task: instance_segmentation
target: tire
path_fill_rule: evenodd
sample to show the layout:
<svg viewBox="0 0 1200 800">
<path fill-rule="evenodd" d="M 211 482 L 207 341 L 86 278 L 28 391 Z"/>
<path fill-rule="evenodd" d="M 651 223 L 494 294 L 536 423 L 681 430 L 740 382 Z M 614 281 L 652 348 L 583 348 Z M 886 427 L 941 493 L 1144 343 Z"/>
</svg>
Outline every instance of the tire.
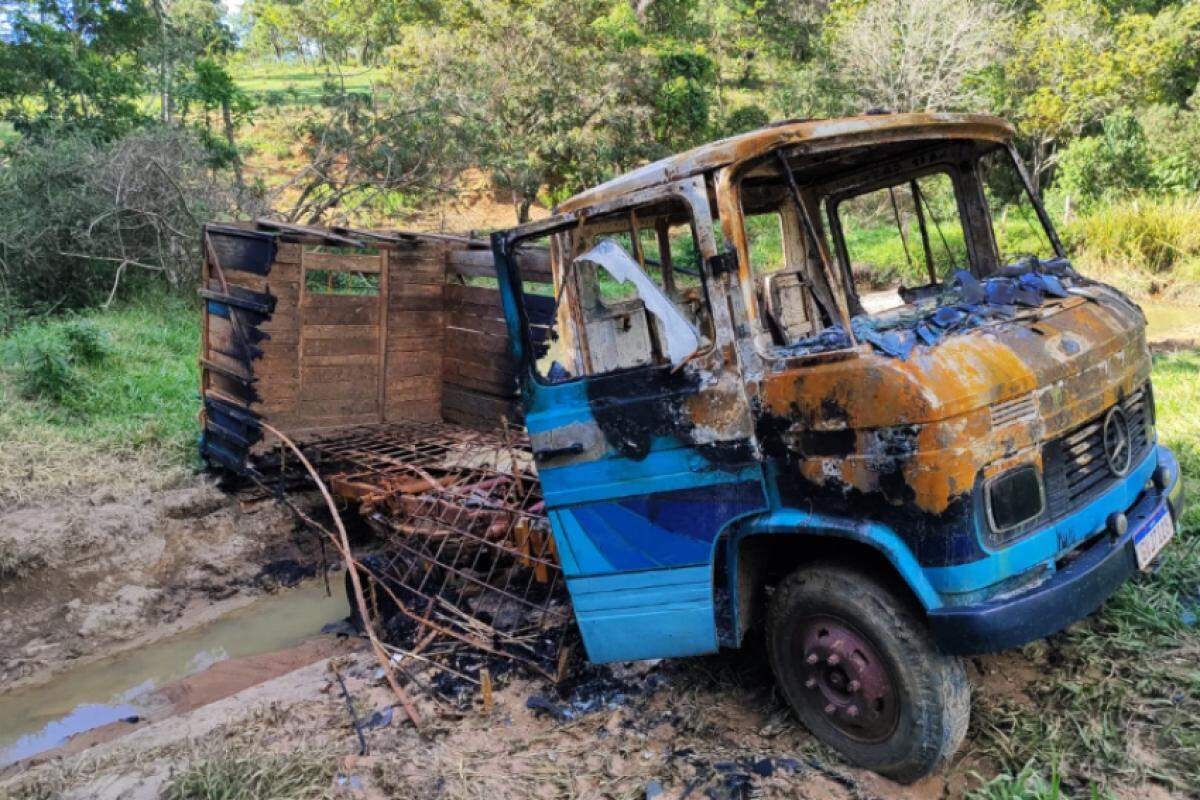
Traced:
<svg viewBox="0 0 1200 800">
<path fill-rule="evenodd" d="M 970 692 L 961 660 L 938 652 L 917 607 L 869 573 L 836 563 L 816 563 L 797 570 L 778 585 L 769 603 L 767 633 L 768 655 L 776 680 L 794 711 L 811 733 L 855 764 L 905 784 L 932 773 L 952 756 L 965 737 L 970 711 Z"/>
</svg>

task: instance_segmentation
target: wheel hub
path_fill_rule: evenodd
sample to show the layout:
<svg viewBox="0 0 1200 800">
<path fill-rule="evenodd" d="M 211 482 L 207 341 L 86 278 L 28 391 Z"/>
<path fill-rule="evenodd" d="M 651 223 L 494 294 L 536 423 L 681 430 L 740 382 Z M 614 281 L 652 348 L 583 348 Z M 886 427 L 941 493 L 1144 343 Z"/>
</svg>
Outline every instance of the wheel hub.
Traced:
<svg viewBox="0 0 1200 800">
<path fill-rule="evenodd" d="M 898 706 L 893 685 L 886 666 L 870 642 L 849 625 L 832 617 L 820 616 L 802 620 L 799 641 L 802 648 L 801 668 L 803 689 L 803 702 L 814 709 L 845 734 L 861 741 L 875 741 L 885 738 L 893 731 L 898 718 Z"/>
</svg>

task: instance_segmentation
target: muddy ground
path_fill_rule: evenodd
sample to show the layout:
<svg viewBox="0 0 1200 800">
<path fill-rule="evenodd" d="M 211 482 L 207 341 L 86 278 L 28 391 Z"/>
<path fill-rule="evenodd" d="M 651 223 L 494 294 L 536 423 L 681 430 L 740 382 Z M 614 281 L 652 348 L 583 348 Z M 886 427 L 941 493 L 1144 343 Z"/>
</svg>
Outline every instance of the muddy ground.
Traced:
<svg viewBox="0 0 1200 800">
<path fill-rule="evenodd" d="M 290 513 L 269 502 L 248 503 L 224 493 L 208 478 L 194 477 L 164 491 L 119 493 L 101 488 L 84 495 L 66 495 L 0 513 L 0 642 L 0 683 L 7 691 L 47 680 L 67 668 L 195 626 L 247 602 L 256 595 L 315 573 L 321 557 L 312 536 L 298 529 Z"/>
<path fill-rule="evenodd" d="M 421 715 L 420 731 L 409 723 L 360 640 L 314 633 L 314 639 L 288 651 L 232 660 L 160 690 L 161 708 L 144 717 L 78 736 L 61 749 L 0 772 L 0 798 L 137 798 L 219 796 L 514 798 L 959 798 L 998 768 L 978 746 L 978 723 L 950 768 L 908 788 L 845 764 L 798 726 L 774 689 L 760 648 L 696 659 L 601 668 L 581 666 L 561 689 L 517 673 L 501 677 L 490 710 L 469 686 L 460 698 L 430 694 L 428 673 L 412 663 L 410 689 Z M 3 686 L 8 689 L 45 681 L 68 666 L 107 655 L 198 625 L 318 567 L 321 555 L 314 541 L 272 502 L 245 503 L 198 477 L 163 493 L 118 497 L 99 492 L 0 514 L 0 543 L 9 555 L 0 592 Z M 1054 651 L 1036 645 L 1022 652 L 968 661 L 975 707 L 1011 704 L 1027 709 L 1034 705 L 1027 690 L 1045 677 Z M 223 781 L 241 784 L 285 774 L 296 793 L 235 795 L 182 793 L 184 776 L 219 789 Z M 1118 795 L 1151 799 L 1188 796 L 1145 784 L 1117 787 Z M 333 666 L 344 677 L 357 719 L 368 724 L 364 756 Z"/>
</svg>

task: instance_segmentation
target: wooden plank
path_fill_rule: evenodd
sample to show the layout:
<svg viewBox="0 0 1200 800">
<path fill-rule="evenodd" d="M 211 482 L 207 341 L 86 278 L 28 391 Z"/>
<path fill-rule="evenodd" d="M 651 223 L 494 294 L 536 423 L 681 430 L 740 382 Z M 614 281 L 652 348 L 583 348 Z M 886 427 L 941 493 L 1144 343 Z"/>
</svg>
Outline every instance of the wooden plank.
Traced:
<svg viewBox="0 0 1200 800">
<path fill-rule="evenodd" d="M 422 311 L 401 310 L 389 313 L 388 318 L 389 329 L 397 335 L 410 335 L 424 331 L 432 333 L 441 329 L 444 325 L 444 316 L 441 309 Z"/>
<path fill-rule="evenodd" d="M 517 411 L 515 403 L 484 394 L 451 386 L 444 386 L 442 394 L 443 415 L 447 409 L 453 409 L 486 420 L 498 423 L 501 417 L 506 417 L 510 420 L 516 420 Z"/>
<path fill-rule="evenodd" d="M 381 312 L 381 320 L 376 342 L 378 379 L 377 386 L 377 407 L 381 413 L 381 422 L 384 417 L 384 408 L 386 397 L 388 366 L 387 341 L 389 334 L 389 314 Z M 381 255 L 382 273 L 380 279 L 380 296 L 379 300 L 381 307 L 385 307 L 390 298 L 389 280 L 390 268 L 390 258 L 395 254 L 384 251 Z"/>
<path fill-rule="evenodd" d="M 449 353 L 443 360 L 443 374 L 449 383 L 461 376 L 469 376 L 489 382 L 497 387 L 511 385 L 515 388 L 519 372 L 511 359 L 486 359 L 475 360 L 465 353 L 460 353 L 453 356 Z"/>
<path fill-rule="evenodd" d="M 403 401 L 389 404 L 385 407 L 385 416 L 388 421 L 401 420 L 411 420 L 425 422 L 433 422 L 440 421 L 442 417 L 440 403 L 431 403 L 427 401 Z"/>
<path fill-rule="evenodd" d="M 360 302 L 334 304 L 330 305 L 312 303 L 313 295 L 307 295 L 304 307 L 303 321 L 305 325 L 371 325 L 378 324 L 380 317 L 379 305 Z M 325 299 L 333 296 L 321 296 Z"/>
<path fill-rule="evenodd" d="M 336 398 L 309 398 L 307 386 L 297 405 L 297 409 L 300 414 L 324 417 L 338 417 L 350 415 L 377 415 L 378 406 L 376 397 L 373 391 L 368 397 L 356 396 Z"/>
<path fill-rule="evenodd" d="M 343 272 L 380 273 L 382 260 L 379 254 L 348 254 L 316 252 L 306 249 L 303 255 L 303 264 L 305 271 L 316 270 Z"/>
<path fill-rule="evenodd" d="M 303 247 L 300 243 L 285 242 L 279 241 L 275 261 L 275 265 L 299 265 L 302 258 Z M 274 272 L 277 267 L 273 265 L 272 272 Z"/>
<path fill-rule="evenodd" d="M 378 362 L 375 352 L 365 354 L 345 355 L 305 355 L 301 360 L 301 374 L 304 375 L 309 368 L 320 366 L 343 366 L 364 364 L 373 365 Z"/>
<path fill-rule="evenodd" d="M 447 327 L 446 332 L 447 340 L 457 351 L 479 352 L 502 356 L 509 354 L 509 344 L 506 337 L 499 337 L 467 329 Z"/>
<path fill-rule="evenodd" d="M 435 352 L 423 352 L 412 354 L 396 354 L 389 358 L 387 368 L 387 385 L 396 385 L 404 380 L 416 376 L 441 376 L 443 369 L 442 354 Z M 409 357 L 397 357 L 397 355 L 403 355 Z"/>
<path fill-rule="evenodd" d="M 388 387 L 388 403 L 423 400 L 428 401 L 439 401 L 442 395 L 443 388 L 440 379 L 436 378 L 415 380 L 419 381 L 399 387 Z"/>
<path fill-rule="evenodd" d="M 466 313 L 459 307 L 447 313 L 446 322 L 447 327 L 459 328 L 476 331 L 490 335 L 503 337 L 507 341 L 508 335 L 506 320 Z"/>
<path fill-rule="evenodd" d="M 500 292 L 496 289 L 455 284 L 447 284 L 445 288 L 445 295 L 447 302 L 467 303 L 488 306 L 499 306 L 501 302 Z"/>
<path fill-rule="evenodd" d="M 377 398 L 379 387 L 376 376 L 372 375 L 369 381 L 338 381 L 325 383 L 312 381 L 307 374 L 301 392 L 301 402 L 310 404 L 317 401 L 331 401 L 335 406 L 342 402 L 359 401 L 372 407 L 379 407 Z"/>
<path fill-rule="evenodd" d="M 378 354 L 378 339 L 374 337 L 359 337 L 336 339 L 310 339 L 305 336 L 301 346 L 301 355 L 305 360 L 310 356 L 337 356 Z"/>
<path fill-rule="evenodd" d="M 441 286 L 429 286 L 425 288 L 435 289 L 439 292 L 437 296 L 430 297 L 426 296 L 399 296 L 393 295 L 388 302 L 389 315 L 398 312 L 429 312 L 433 311 L 442 312 L 445 303 L 440 295 Z"/>
<path fill-rule="evenodd" d="M 313 383 L 339 383 L 374 382 L 378 377 L 378 372 L 372 364 L 350 364 L 348 365 L 318 365 L 308 366 L 305 371 L 305 381 Z"/>
<path fill-rule="evenodd" d="M 394 333 L 388 337 L 387 348 L 389 354 L 428 351 L 441 353 L 443 338 L 442 330 L 427 334 L 423 333 L 414 334 L 410 333 Z"/>
<path fill-rule="evenodd" d="M 492 250 L 473 249 L 451 251 L 447 257 L 447 271 L 456 274 L 473 277 L 497 277 Z M 523 280 L 541 283 L 552 283 L 549 249 L 540 248 L 523 248 L 517 252 L 517 266 Z"/>
<path fill-rule="evenodd" d="M 367 325 L 330 325 L 306 324 L 302 330 L 304 340 L 327 339 L 360 338 L 378 338 L 380 331 L 379 326 L 371 324 Z"/>
<path fill-rule="evenodd" d="M 497 397 L 516 399 L 517 394 L 515 379 L 509 384 L 467 374 L 444 375 L 444 387 L 461 388 Z"/>
</svg>

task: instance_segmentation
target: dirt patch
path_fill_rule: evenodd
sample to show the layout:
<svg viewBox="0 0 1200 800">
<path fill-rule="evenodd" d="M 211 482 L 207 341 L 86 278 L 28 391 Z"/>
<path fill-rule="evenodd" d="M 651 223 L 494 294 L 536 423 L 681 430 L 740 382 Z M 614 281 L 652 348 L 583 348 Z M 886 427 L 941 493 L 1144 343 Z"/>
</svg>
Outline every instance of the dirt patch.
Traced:
<svg viewBox="0 0 1200 800">
<path fill-rule="evenodd" d="M 0 638 L 8 645 L 0 659 L 0 684 L 10 689 L 46 680 L 63 669 L 206 621 L 280 582 L 277 565 L 294 565 L 281 571 L 283 579 L 314 570 L 320 555 L 312 535 L 298 531 L 290 513 L 270 503 L 249 506 L 220 491 L 209 479 L 196 477 L 174 490 L 119 493 L 101 489 L 88 496 L 65 495 L 42 503 L 0 512 L 0 609 Z"/>
</svg>

